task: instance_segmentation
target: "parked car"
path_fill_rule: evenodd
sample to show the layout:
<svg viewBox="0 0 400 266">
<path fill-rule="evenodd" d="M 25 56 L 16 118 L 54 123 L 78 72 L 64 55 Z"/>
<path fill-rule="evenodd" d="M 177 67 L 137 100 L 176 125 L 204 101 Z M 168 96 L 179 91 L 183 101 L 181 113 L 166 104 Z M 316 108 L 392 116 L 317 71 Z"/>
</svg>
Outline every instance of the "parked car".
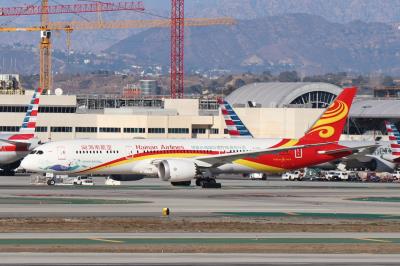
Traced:
<svg viewBox="0 0 400 266">
<path fill-rule="evenodd" d="M 392 175 L 393 179 L 399 181 L 400 179 L 400 171 L 395 171 Z"/>
<path fill-rule="evenodd" d="M 81 185 L 92 186 L 94 185 L 94 181 L 93 181 L 92 177 L 86 176 L 78 176 L 74 178 L 73 183 L 75 185 Z"/>
<path fill-rule="evenodd" d="M 264 173 L 251 173 L 250 175 L 249 173 L 249 178 L 252 180 L 267 180 L 267 175 Z"/>
</svg>

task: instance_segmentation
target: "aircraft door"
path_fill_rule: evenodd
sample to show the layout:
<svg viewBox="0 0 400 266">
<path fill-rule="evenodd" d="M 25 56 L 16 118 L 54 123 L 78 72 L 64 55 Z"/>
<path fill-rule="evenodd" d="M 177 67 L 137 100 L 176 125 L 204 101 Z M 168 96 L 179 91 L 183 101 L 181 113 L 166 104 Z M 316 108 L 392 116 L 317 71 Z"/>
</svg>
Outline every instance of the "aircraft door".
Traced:
<svg viewBox="0 0 400 266">
<path fill-rule="evenodd" d="M 295 158 L 297 159 L 301 159 L 302 157 L 302 149 L 295 149 Z"/>
<path fill-rule="evenodd" d="M 62 146 L 58 146 L 57 149 L 57 156 L 59 160 L 66 160 L 66 147 Z"/>
<path fill-rule="evenodd" d="M 136 152 L 135 151 L 133 146 L 127 145 L 125 147 L 125 152 L 126 156 L 125 156 L 127 159 L 133 157 Z"/>
</svg>

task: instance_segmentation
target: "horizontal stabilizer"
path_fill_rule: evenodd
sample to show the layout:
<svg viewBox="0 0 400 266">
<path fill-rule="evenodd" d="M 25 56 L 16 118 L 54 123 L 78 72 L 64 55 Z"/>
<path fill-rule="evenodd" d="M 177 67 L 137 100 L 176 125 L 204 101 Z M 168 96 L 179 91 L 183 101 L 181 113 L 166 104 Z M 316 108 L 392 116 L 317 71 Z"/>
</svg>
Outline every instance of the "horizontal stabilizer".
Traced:
<svg viewBox="0 0 400 266">
<path fill-rule="evenodd" d="M 374 144 L 372 145 L 368 145 L 353 147 L 344 148 L 331 150 L 322 150 L 318 151 L 318 154 L 325 154 L 329 155 L 338 154 L 345 152 L 349 152 L 356 153 L 362 152 L 361 150 L 365 149 L 369 151 L 367 152 L 370 153 L 370 149 L 375 149 L 381 145 L 378 144 Z"/>
</svg>

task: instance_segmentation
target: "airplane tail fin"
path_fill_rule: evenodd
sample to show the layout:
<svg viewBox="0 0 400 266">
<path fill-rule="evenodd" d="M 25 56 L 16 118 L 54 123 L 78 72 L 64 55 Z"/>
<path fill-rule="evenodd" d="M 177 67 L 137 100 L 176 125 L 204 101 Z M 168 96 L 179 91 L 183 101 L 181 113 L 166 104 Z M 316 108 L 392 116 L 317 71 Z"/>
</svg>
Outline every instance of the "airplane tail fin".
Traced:
<svg viewBox="0 0 400 266">
<path fill-rule="evenodd" d="M 37 88 L 39 89 L 36 89 L 30 102 L 28 106 L 28 109 L 25 116 L 22 124 L 20 128 L 19 133 L 24 134 L 32 134 L 32 136 L 35 132 L 37 115 L 38 114 L 39 102 L 39 98 L 42 92 L 42 88 Z"/>
<path fill-rule="evenodd" d="M 253 136 L 244 124 L 236 113 L 228 102 L 220 98 L 218 100 L 218 104 L 219 104 L 228 130 L 228 134 L 229 134 L 231 138 L 253 138 Z"/>
<path fill-rule="evenodd" d="M 325 111 L 317 120 L 314 124 L 306 133 L 300 140 L 303 143 L 312 143 L 333 142 L 338 142 L 341 135 L 347 119 L 352 103 L 358 89 L 354 87 L 352 88 L 345 88 L 330 105 Z"/>
<path fill-rule="evenodd" d="M 400 133 L 394 123 L 393 123 L 386 121 L 385 122 L 386 129 L 389 137 L 391 152 L 392 157 L 393 155 L 393 161 L 400 161 Z"/>
</svg>

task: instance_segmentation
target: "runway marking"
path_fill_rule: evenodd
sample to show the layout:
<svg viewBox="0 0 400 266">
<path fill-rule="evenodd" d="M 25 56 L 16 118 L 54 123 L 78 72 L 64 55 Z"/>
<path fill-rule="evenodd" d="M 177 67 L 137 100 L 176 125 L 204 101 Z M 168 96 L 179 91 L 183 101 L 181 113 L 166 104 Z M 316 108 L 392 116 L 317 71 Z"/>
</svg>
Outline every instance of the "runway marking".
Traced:
<svg viewBox="0 0 400 266">
<path fill-rule="evenodd" d="M 389 243 L 393 243 L 392 241 L 380 239 L 366 238 L 356 238 L 354 239 L 367 241 L 378 242 Z"/>
<path fill-rule="evenodd" d="M 124 243 L 124 241 L 117 240 L 113 240 L 100 238 L 87 238 L 90 240 L 105 242 L 114 243 Z"/>
</svg>

